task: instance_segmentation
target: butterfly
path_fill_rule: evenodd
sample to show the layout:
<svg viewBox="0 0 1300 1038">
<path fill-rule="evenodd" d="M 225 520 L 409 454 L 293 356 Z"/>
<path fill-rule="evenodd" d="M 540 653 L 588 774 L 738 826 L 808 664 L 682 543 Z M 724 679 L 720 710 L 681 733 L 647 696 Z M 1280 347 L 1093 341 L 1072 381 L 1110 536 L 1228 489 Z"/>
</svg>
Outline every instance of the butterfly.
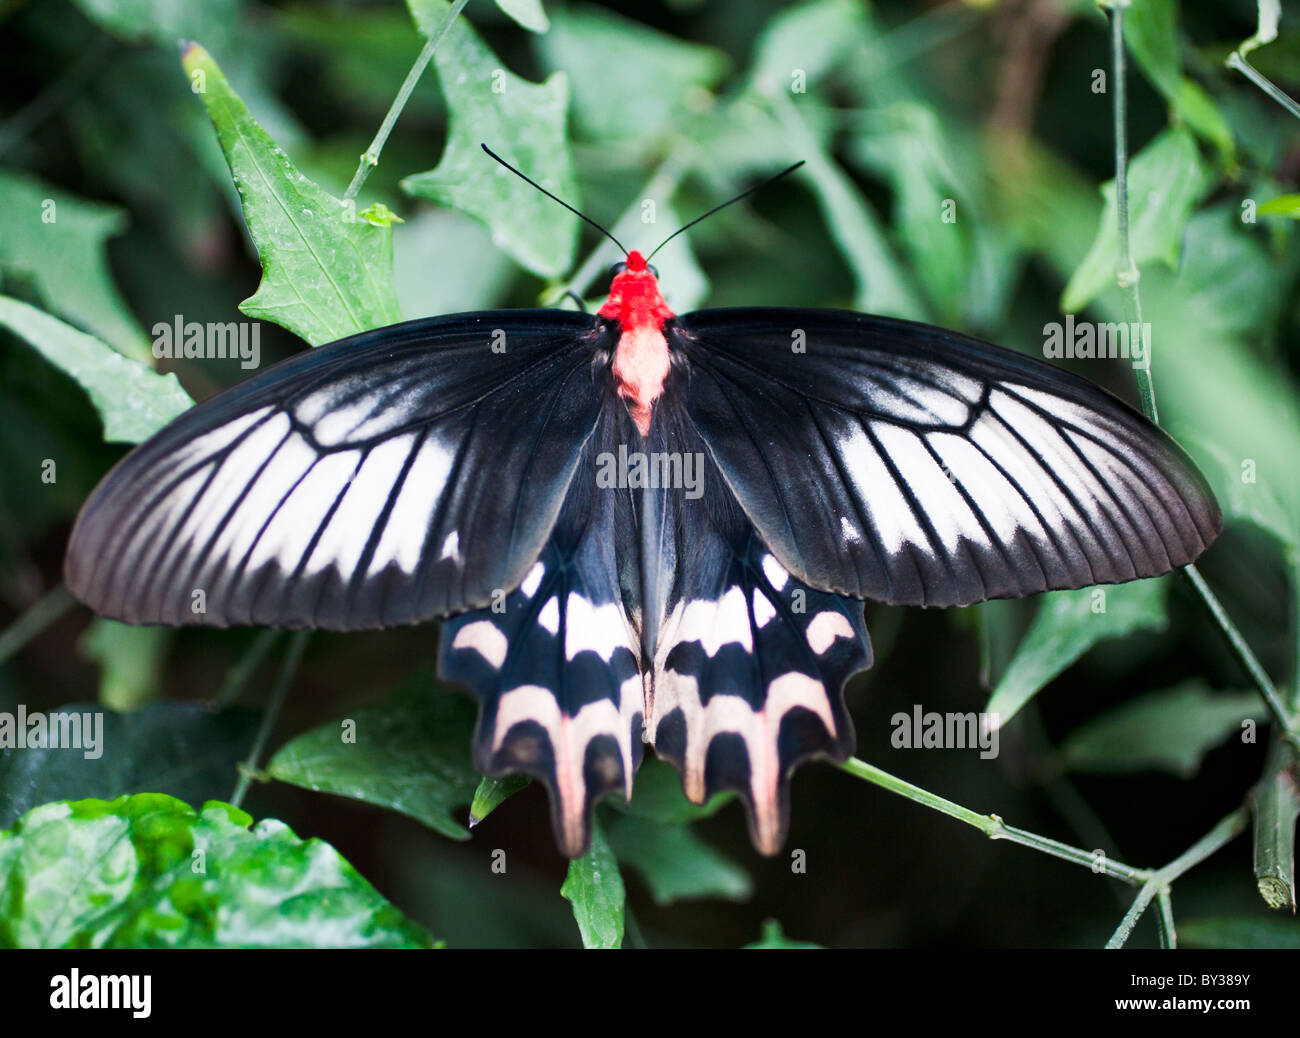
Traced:
<svg viewBox="0 0 1300 1038">
<path fill-rule="evenodd" d="M 595 802 L 611 792 L 628 797 L 646 746 L 676 767 L 692 802 L 729 790 L 740 794 L 755 848 L 774 855 L 786 836 L 791 772 L 809 758 L 847 759 L 855 744 L 842 687 L 873 661 L 862 602 L 945 607 L 1156 576 L 1195 560 L 1223 526 L 1213 494 L 1187 455 L 1166 433 L 1102 388 L 1047 363 L 938 327 L 846 311 L 752 307 L 673 313 L 645 256 L 627 250 L 598 313 L 538 308 L 458 314 L 381 327 L 292 357 L 193 407 L 125 457 L 86 500 L 72 532 L 64 573 L 74 594 L 98 613 L 129 623 L 360 630 L 440 620 L 439 675 L 473 692 L 481 707 L 472 750 L 484 774 L 524 773 L 546 785 L 558 847 L 572 857 L 588 848 Z"/>
</svg>

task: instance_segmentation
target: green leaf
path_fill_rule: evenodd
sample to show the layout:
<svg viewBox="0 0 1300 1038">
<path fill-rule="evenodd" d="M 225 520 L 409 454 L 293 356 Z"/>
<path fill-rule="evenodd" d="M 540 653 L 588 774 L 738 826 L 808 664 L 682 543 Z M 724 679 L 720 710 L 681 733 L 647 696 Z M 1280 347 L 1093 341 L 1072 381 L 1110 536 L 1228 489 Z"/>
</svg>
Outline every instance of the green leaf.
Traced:
<svg viewBox="0 0 1300 1038">
<path fill-rule="evenodd" d="M 1124 23 L 1125 42 L 1150 80 L 1166 98 L 1172 98 L 1178 89 L 1181 78 L 1181 64 L 1179 54 L 1177 11 L 1173 0 L 1134 0 L 1125 14 Z"/>
<path fill-rule="evenodd" d="M 193 402 L 173 374 L 160 375 L 144 364 L 126 357 L 102 342 L 23 302 L 0 295 L 0 324 L 29 343 L 49 361 L 72 377 L 85 389 L 102 420 L 105 441 L 136 443 L 146 439 L 191 406 Z"/>
<path fill-rule="evenodd" d="M 1165 690 L 1148 693 L 1098 715 L 1073 731 L 1060 748 L 1065 764 L 1071 770 L 1112 773 L 1163 770 L 1187 779 L 1195 775 L 1206 752 L 1239 731 L 1244 718 L 1262 719 L 1266 713 L 1257 693 L 1212 693 L 1203 680 L 1196 679 Z"/>
<path fill-rule="evenodd" d="M 805 949 L 819 949 L 823 946 L 810 942 L 795 941 L 785 936 L 779 922 L 774 919 L 766 919 L 762 926 L 762 931 L 760 939 L 745 946 L 746 950 L 782 950 Z"/>
<path fill-rule="evenodd" d="M 799 175 L 809 181 L 817 198 L 826 225 L 853 273 L 857 286 L 854 308 L 876 314 L 918 319 L 925 315 L 924 306 L 903 275 L 901 266 L 889 247 L 877 217 L 848 177 L 823 150 L 798 110 L 783 92 L 777 91 L 767 95 L 791 153 L 802 156 L 807 164 Z"/>
<path fill-rule="evenodd" d="M 537 33 L 546 33 L 550 27 L 550 23 L 540 0 L 496 0 L 497 6 L 506 14 L 523 27 Z"/>
<path fill-rule="evenodd" d="M 584 137 L 651 149 L 660 137 L 675 130 L 688 112 L 699 110 L 730 65 L 726 55 L 718 50 L 672 37 L 598 7 L 583 6 L 557 9 L 552 30 L 538 45 L 548 68 L 563 71 L 571 77 L 576 128 Z"/>
<path fill-rule="evenodd" d="M 1274 198 L 1258 207 L 1258 215 L 1281 215 L 1294 219 L 1300 219 L 1300 194 L 1286 194 Z"/>
<path fill-rule="evenodd" d="M 163 792 L 194 803 L 229 794 L 237 780 L 237 764 L 249 753 L 258 724 L 258 714 L 252 710 L 232 709 L 216 713 L 197 703 L 158 701 L 124 714 L 95 703 L 68 704 L 44 716 L 48 719 L 60 714 L 81 716 L 83 748 L 29 747 L 0 750 L 0 827 L 10 827 L 25 812 L 43 803 L 92 796 L 109 799 L 142 792 Z M 30 734 L 33 730 L 29 722 L 24 729 Z M 96 735 L 95 724 L 103 724 Z"/>
<path fill-rule="evenodd" d="M 752 74 L 756 82 L 772 88 L 790 90 L 796 85 L 797 74 L 805 89 L 817 83 L 841 61 L 856 52 L 861 53 L 865 40 L 862 6 L 849 0 L 819 0 L 793 6 L 777 13 L 764 28 L 757 41 Z"/>
<path fill-rule="evenodd" d="M 1217 149 L 1224 163 L 1230 165 L 1235 163 L 1236 148 L 1231 128 L 1221 110 L 1211 96 L 1194 80 L 1183 78 L 1170 102 L 1174 116 L 1183 122 L 1199 136 Z"/>
<path fill-rule="evenodd" d="M 469 824 L 471 828 L 483 820 L 504 801 L 530 784 L 531 779 L 524 775 L 508 775 L 502 778 L 483 777 L 473 795 L 469 813 Z"/>
<path fill-rule="evenodd" d="M 625 890 L 616 860 L 598 820 L 593 818 L 591 846 L 586 855 L 570 862 L 566 878 L 561 888 L 561 895 L 570 902 L 585 948 L 609 949 L 621 947 L 624 932 Z"/>
<path fill-rule="evenodd" d="M 560 71 L 538 85 L 509 73 L 463 18 L 453 24 L 435 54 L 434 61 L 450 111 L 447 145 L 437 168 L 405 178 L 401 187 L 410 194 L 453 207 L 477 219 L 491 230 L 494 242 L 526 268 L 542 276 L 557 276 L 569 268 L 577 241 L 578 218 L 490 159 L 479 147 L 482 142 L 564 201 L 579 204 L 565 125 L 568 94 L 566 75 Z"/>
<path fill-rule="evenodd" d="M 190 43 L 183 54 L 183 65 L 193 84 L 203 83 L 202 96 L 240 194 L 248 229 L 262 264 L 263 274 L 257 293 L 239 306 L 243 313 L 282 325 L 314 346 L 401 320 L 393 281 L 391 227 L 360 218 L 353 205 L 332 196 L 302 175 L 286 155 L 252 117 L 215 62 L 202 47 Z"/>
<path fill-rule="evenodd" d="M 1087 588 L 1048 594 L 991 696 L 985 712 L 998 715 L 998 726 L 1005 725 L 1034 695 L 1099 641 L 1122 637 L 1139 630 L 1162 630 L 1167 624 L 1163 580 L 1152 578 L 1104 588 Z"/>
<path fill-rule="evenodd" d="M 1178 925 L 1178 936 L 1183 943 L 1196 947 L 1246 949 L 1300 949 L 1300 927 L 1293 918 L 1265 917 L 1241 917 L 1225 916 L 1193 919 Z"/>
<path fill-rule="evenodd" d="M 1172 268 L 1177 262 L 1179 248 L 1189 219 L 1209 180 L 1204 170 L 1192 135 L 1179 127 L 1162 132 L 1135 156 L 1129 170 L 1130 232 L 1133 261 L 1139 265 L 1158 258 Z M 1103 289 L 1114 283 L 1118 249 L 1118 238 L 1114 180 L 1110 180 L 1101 188 L 1105 202 L 1097 234 L 1092 247 L 1067 284 L 1061 302 L 1062 311 L 1076 314 Z"/>
<path fill-rule="evenodd" d="M 451 817 L 452 810 L 472 801 L 480 776 L 471 763 L 468 748 L 472 739 L 476 708 L 466 696 L 437 691 L 433 672 L 425 668 L 403 682 L 384 705 L 361 707 L 340 720 L 322 725 L 291 740 L 276 752 L 267 768 L 272 777 L 301 787 L 342 796 L 402 812 L 452 840 L 469 839 L 468 830 Z"/>
<path fill-rule="evenodd" d="M 854 153 L 869 169 L 889 180 L 895 196 L 893 224 L 920 282 L 942 319 L 953 323 L 961 317 L 975 270 L 975 244 L 972 238 L 976 205 L 967 189 L 958 186 L 957 163 L 952 161 L 936 111 L 914 102 L 898 102 L 883 109 L 873 131 L 860 135 Z"/>
<path fill-rule="evenodd" d="M 105 30 L 126 41 L 174 44 L 180 40 L 200 38 L 210 43 L 225 41 L 242 16 L 243 0 L 73 0 L 77 7 L 89 18 Z"/>
<path fill-rule="evenodd" d="M 101 671 L 99 701 L 113 710 L 129 710 L 157 697 L 165 655 L 170 641 L 170 630 L 162 627 L 133 626 L 102 618 L 95 618 L 79 640 L 78 647 L 82 655 L 96 662 Z"/>
<path fill-rule="evenodd" d="M 431 209 L 418 214 L 395 232 L 395 277 L 403 316 L 407 319 L 490 308 L 499 303 L 517 269 L 508 257 L 492 245 L 488 234 L 479 223 L 456 211 Z M 447 256 L 456 256 L 456 263 L 445 263 Z M 432 270 L 438 270 L 437 277 L 429 277 Z"/>
<path fill-rule="evenodd" d="M 123 232 L 127 221 L 122 210 L 81 199 L 28 176 L 10 171 L 0 171 L 0 225 L 5 229 L 0 238 L 0 269 L 8 276 L 28 280 L 45 307 L 74 324 L 102 337 L 121 353 L 147 364 L 153 363 L 149 343 L 114 283 L 107 264 L 106 240 Z"/>
<path fill-rule="evenodd" d="M 731 792 L 718 793 L 702 805 L 693 804 L 685 797 L 679 777 L 672 766 L 656 758 L 648 758 L 636 774 L 632 800 L 625 805 L 618 799 L 609 800 L 609 804 L 616 809 L 649 821 L 667 825 L 682 824 L 713 815 L 735 797 Z"/>
<path fill-rule="evenodd" d="M 617 819 L 609 828 L 608 841 L 618 861 L 639 871 L 644 878 L 656 903 L 666 905 L 682 899 L 716 897 L 739 901 L 748 898 L 752 892 L 752 882 L 745 870 L 712 848 L 682 824 L 666 825 L 626 813 Z"/>
<path fill-rule="evenodd" d="M 198 813 L 180 800 L 161 794 L 142 794 L 112 800 L 60 801 L 32 809 L 10 830 L 0 833 L 0 887 L 8 892 L 0 913 L 0 946 L 90 948 L 154 947 L 195 948 L 429 947 L 429 934 L 407 920 L 329 845 L 317 839 L 301 840 L 282 822 L 267 819 L 252 826 L 252 818 L 232 805 L 211 801 Z"/>
</svg>

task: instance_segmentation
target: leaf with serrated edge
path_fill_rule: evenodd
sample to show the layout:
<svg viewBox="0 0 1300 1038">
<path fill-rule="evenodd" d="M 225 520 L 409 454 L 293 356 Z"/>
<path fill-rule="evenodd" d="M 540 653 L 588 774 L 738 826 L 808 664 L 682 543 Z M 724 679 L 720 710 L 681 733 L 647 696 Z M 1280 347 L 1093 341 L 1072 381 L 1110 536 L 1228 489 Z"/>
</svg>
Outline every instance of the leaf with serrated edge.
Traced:
<svg viewBox="0 0 1300 1038">
<path fill-rule="evenodd" d="M 201 96 L 212 121 L 240 195 L 249 232 L 262 262 L 263 275 L 256 294 L 241 304 L 242 313 L 281 325 L 315 346 L 370 329 L 395 323 L 401 320 L 393 279 L 391 226 L 362 218 L 353 204 L 337 199 L 301 174 L 286 154 L 256 122 L 212 58 L 197 44 L 187 45 L 182 62 L 193 83 L 202 82 Z"/>
<path fill-rule="evenodd" d="M 448 104 L 450 124 L 446 148 L 437 168 L 404 178 L 402 188 L 410 194 L 456 208 L 489 227 L 495 243 L 526 268 L 541 276 L 559 276 L 571 265 L 577 240 L 578 218 L 493 161 L 479 147 L 484 142 L 506 160 L 568 203 L 579 204 L 565 127 L 569 88 L 564 73 L 557 72 L 541 84 L 533 84 L 508 72 L 465 20 L 457 19 L 435 52 L 434 61 Z"/>
</svg>

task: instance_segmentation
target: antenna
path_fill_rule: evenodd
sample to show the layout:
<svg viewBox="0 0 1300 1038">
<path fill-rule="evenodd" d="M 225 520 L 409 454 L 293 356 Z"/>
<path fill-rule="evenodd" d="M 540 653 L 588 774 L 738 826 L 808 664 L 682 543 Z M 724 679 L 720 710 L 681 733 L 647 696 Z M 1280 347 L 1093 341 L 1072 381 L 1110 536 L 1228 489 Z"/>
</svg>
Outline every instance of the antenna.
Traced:
<svg viewBox="0 0 1300 1038">
<path fill-rule="evenodd" d="M 790 174 L 805 164 L 805 160 L 800 160 L 782 171 L 728 200 L 718 205 L 692 220 L 671 234 L 658 245 L 646 258 L 647 262 L 671 240 L 682 233 L 720 210 L 753 194 Z"/>
<path fill-rule="evenodd" d="M 481 143 L 481 147 L 484 152 L 497 162 L 545 195 L 593 227 L 615 244 L 622 253 L 627 257 L 628 251 L 610 232 L 574 207 L 556 196 L 491 150 L 485 143 Z"/>
</svg>

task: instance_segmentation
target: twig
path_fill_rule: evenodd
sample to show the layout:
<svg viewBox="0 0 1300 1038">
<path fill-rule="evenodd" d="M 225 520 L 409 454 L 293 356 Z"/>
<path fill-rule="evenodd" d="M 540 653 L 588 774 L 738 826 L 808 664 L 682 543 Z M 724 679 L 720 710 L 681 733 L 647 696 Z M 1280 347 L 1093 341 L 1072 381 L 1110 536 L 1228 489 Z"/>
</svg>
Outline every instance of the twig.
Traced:
<svg viewBox="0 0 1300 1038">
<path fill-rule="evenodd" d="M 116 48 L 116 42 L 109 36 L 102 36 L 94 46 L 84 50 L 77 60 L 45 90 L 0 126 L 0 156 L 75 96 L 90 80 Z"/>
<path fill-rule="evenodd" d="M 31 640 L 60 618 L 76 601 L 65 584 L 61 582 L 43 595 L 10 624 L 0 635 L 0 666 L 21 649 Z"/>
<path fill-rule="evenodd" d="M 215 703 L 219 710 L 231 706 L 238 698 L 252 675 L 261 664 L 282 633 L 280 630 L 268 629 L 259 632 L 249 648 L 236 664 L 231 666 L 223 683 L 215 697 Z"/>
<path fill-rule="evenodd" d="M 1249 808 L 1243 805 L 1216 824 L 1214 828 L 1180 856 L 1162 868 L 1151 873 L 1136 896 L 1133 904 L 1106 945 L 1107 948 L 1120 948 L 1126 943 L 1135 925 L 1152 900 L 1158 897 L 1167 897 L 1169 887 L 1173 882 L 1244 832 L 1249 820 Z M 1162 904 L 1160 913 L 1169 915 L 1162 923 L 1173 934 L 1172 904 Z"/>
<path fill-rule="evenodd" d="M 1141 307 L 1138 270 L 1132 256 L 1130 234 L 1127 183 L 1127 164 L 1125 57 L 1122 21 L 1130 0 L 1105 0 L 1110 11 L 1113 114 L 1115 142 L 1115 194 L 1119 241 L 1116 274 L 1117 285 L 1126 298 L 1130 319 L 1141 326 Z M 1246 641 L 1193 564 L 1183 569 L 1245 668 L 1288 738 L 1300 746 L 1300 727 Z M 1154 423 L 1159 423 L 1149 351 L 1148 363 L 1135 371 L 1140 402 L 1144 414 Z"/>
<path fill-rule="evenodd" d="M 1300 103 L 1298 103 L 1250 65 L 1239 52 L 1233 52 L 1224 63 L 1230 68 L 1237 70 L 1294 116 L 1300 119 Z"/>
<path fill-rule="evenodd" d="M 240 807 L 252 781 L 257 775 L 257 766 L 286 697 L 306 647 L 311 631 L 297 631 L 292 635 L 284 663 L 248 757 L 239 765 L 239 779 L 229 802 L 236 807 Z"/>
<path fill-rule="evenodd" d="M 354 200 L 371 171 L 378 165 L 380 154 L 394 126 L 410 96 L 438 46 L 469 0 L 455 0 L 441 24 L 429 37 L 405 79 L 394 101 L 390 107 L 373 141 L 363 154 L 356 172 L 344 195 L 345 200 Z"/>
<path fill-rule="evenodd" d="M 1091 871 L 1113 877 L 1135 886 L 1147 882 L 1150 871 L 1136 868 L 1100 855 L 1007 824 L 997 815 L 981 814 L 930 792 L 857 758 L 851 758 L 839 766 L 848 773 L 972 826 L 994 840 L 1006 840 L 1087 868 Z"/>
</svg>

